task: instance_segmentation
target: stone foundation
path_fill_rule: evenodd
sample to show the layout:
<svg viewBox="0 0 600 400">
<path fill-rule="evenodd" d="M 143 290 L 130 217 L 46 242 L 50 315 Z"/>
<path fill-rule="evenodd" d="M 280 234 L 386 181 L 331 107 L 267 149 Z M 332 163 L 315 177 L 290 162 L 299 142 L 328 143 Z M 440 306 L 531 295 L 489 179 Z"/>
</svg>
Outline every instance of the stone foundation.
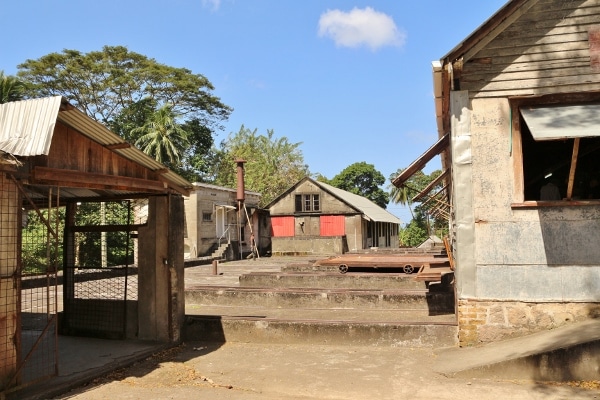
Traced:
<svg viewBox="0 0 600 400">
<path fill-rule="evenodd" d="M 462 299 L 458 303 L 459 347 L 469 346 L 522 336 L 536 332 L 551 329 L 577 321 L 593 318 L 600 318 L 600 303 L 537 303 L 515 302 L 485 301 L 466 300 Z"/>
</svg>

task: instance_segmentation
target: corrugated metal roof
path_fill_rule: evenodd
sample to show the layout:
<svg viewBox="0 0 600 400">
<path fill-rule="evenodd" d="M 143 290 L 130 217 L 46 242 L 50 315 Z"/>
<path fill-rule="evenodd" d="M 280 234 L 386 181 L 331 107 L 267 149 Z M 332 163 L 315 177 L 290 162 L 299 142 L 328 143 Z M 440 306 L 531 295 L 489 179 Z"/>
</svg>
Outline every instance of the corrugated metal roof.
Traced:
<svg viewBox="0 0 600 400">
<path fill-rule="evenodd" d="M 341 189 L 337 188 L 325 183 L 317 181 L 312 181 L 314 182 L 325 190 L 328 191 L 345 202 L 361 211 L 369 219 L 376 222 L 386 222 L 390 223 L 401 224 L 401 220 L 381 207 L 366 198 Z"/>
<path fill-rule="evenodd" d="M 103 125 L 72 106 L 60 96 L 6 103 L 0 106 L 0 150 L 17 156 L 32 156 L 44 154 L 48 155 L 55 125 L 57 120 L 70 126 L 85 136 L 104 146 L 125 146 L 111 150 L 127 159 L 154 171 L 164 170 L 162 177 L 167 181 L 178 187 L 188 190 L 192 190 L 192 184 L 171 170 L 167 170 L 165 166 L 135 147 L 130 145 L 119 136 L 112 132 Z"/>
<path fill-rule="evenodd" d="M 32 156 L 48 154 L 58 113 L 61 103 L 61 96 L 36 99 L 0 104 L 0 150 L 16 156 Z"/>
</svg>

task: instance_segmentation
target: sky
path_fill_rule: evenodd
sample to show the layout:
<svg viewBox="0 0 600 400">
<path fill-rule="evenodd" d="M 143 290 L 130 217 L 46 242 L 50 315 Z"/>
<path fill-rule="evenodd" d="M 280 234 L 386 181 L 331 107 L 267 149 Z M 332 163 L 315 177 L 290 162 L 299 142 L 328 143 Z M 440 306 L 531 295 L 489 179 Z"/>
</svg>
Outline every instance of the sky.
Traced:
<svg viewBox="0 0 600 400">
<path fill-rule="evenodd" d="M 4 2 L 0 14 L 5 35 L 0 53 L 0 68 L 6 75 L 15 75 L 21 62 L 68 49 L 84 52 L 100 51 L 103 46 L 122 46 L 169 66 L 189 69 L 192 73 L 204 75 L 214 86 L 212 94 L 234 110 L 214 140 L 217 144 L 243 127 L 265 134 L 273 129 L 275 138 L 286 137 L 290 143 L 297 143 L 311 174 L 320 174 L 330 179 L 352 164 L 360 162 L 371 164 L 387 179 L 382 189 L 389 190 L 389 177 L 399 169 L 407 167 L 437 140 L 431 62 L 442 58 L 504 5 L 506 0 L 270 0 L 104 0 L 100 2 L 80 0 L 21 0 Z M 411 219 L 408 208 L 391 203 L 387 209 L 406 223 Z M 425 168 L 426 174 L 441 167 L 437 156 Z"/>
</svg>

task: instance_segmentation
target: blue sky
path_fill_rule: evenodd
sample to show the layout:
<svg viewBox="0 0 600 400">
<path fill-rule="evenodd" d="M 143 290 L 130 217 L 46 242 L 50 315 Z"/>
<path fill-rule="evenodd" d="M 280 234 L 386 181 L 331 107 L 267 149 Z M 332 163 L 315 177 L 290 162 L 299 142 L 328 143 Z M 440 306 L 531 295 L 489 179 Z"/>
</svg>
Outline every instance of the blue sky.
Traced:
<svg viewBox="0 0 600 400">
<path fill-rule="evenodd" d="M 437 139 L 433 97 L 431 62 L 444 56 L 505 4 L 506 0 L 417 0 L 105 0 L 98 2 L 75 0 L 21 0 L 5 2 L 0 10 L 5 35 L 0 61 L 0 69 L 10 75 L 16 74 L 18 63 L 70 48 L 84 52 L 99 50 L 105 45 L 120 45 L 170 66 L 183 67 L 207 77 L 215 87 L 213 94 L 235 110 L 216 139 L 218 143 L 243 125 L 264 134 L 271 128 L 277 137 L 286 136 L 291 143 L 298 143 L 311 172 L 331 178 L 353 163 L 364 161 L 371 164 L 387 178 L 399 168 L 405 168 Z M 398 205 L 389 205 L 388 210 L 406 222 L 410 220 L 409 212 Z M 428 172 L 441 167 L 435 158 L 424 170 Z"/>
</svg>

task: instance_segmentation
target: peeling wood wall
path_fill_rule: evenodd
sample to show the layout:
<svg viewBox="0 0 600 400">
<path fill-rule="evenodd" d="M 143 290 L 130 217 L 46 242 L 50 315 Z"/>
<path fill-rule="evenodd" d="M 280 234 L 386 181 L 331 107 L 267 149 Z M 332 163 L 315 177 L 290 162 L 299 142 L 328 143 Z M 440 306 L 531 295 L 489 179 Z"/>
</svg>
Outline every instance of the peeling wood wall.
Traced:
<svg viewBox="0 0 600 400">
<path fill-rule="evenodd" d="M 600 90 L 600 76 L 598 68 L 590 54 L 590 31 L 595 32 L 600 24 L 600 0 L 595 0 L 541 0 L 464 64 L 460 80 L 462 90 L 469 90 L 471 97 L 518 96 Z"/>
</svg>

